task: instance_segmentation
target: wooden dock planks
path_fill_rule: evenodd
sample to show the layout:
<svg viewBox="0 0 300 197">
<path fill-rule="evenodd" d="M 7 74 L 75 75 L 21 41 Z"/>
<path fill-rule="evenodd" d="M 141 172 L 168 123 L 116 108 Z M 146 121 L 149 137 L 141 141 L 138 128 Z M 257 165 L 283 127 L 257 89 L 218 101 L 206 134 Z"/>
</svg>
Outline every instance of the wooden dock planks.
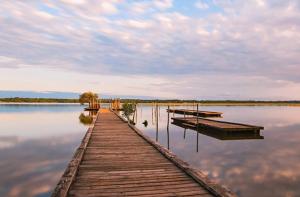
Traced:
<svg viewBox="0 0 300 197">
<path fill-rule="evenodd" d="M 107 196 L 198 196 L 202 197 L 217 196 L 236 196 L 229 191 L 212 182 L 205 184 L 205 180 L 186 165 L 181 165 L 180 161 L 172 162 L 175 156 L 168 152 L 161 152 L 163 148 L 155 147 L 155 142 L 150 142 L 148 138 L 143 136 L 125 123 L 117 116 L 113 112 L 103 110 L 98 115 L 93 127 L 87 133 L 81 144 L 52 195 L 52 197 L 63 196 L 77 197 L 82 196 L 86 197 Z M 213 184 L 212 188 L 209 184 Z"/>
<path fill-rule="evenodd" d="M 216 139 L 223 140 L 253 140 L 264 139 L 264 136 L 261 136 L 260 132 L 254 131 L 233 131 L 235 132 L 220 130 L 214 130 L 208 129 L 198 128 L 194 125 L 192 125 L 184 123 L 177 123 L 173 122 L 174 125 L 181 127 L 185 129 L 188 129 L 196 131 L 204 135 L 212 137 Z"/>
<path fill-rule="evenodd" d="M 197 118 L 198 117 L 182 117 L 178 118 L 176 117 L 171 119 L 175 122 L 173 123 L 184 123 L 190 125 L 197 126 L 198 124 L 199 128 L 207 128 L 219 130 L 228 131 L 258 131 L 262 129 L 264 129 L 264 127 L 251 125 L 235 123 L 222 121 L 213 120 L 201 118 L 198 118 L 198 121 Z"/>
<path fill-rule="evenodd" d="M 189 115 L 201 117 L 221 117 L 222 113 L 221 112 L 205 111 L 201 111 L 186 109 L 167 109 L 167 112 L 172 113 L 187 115 Z"/>
</svg>

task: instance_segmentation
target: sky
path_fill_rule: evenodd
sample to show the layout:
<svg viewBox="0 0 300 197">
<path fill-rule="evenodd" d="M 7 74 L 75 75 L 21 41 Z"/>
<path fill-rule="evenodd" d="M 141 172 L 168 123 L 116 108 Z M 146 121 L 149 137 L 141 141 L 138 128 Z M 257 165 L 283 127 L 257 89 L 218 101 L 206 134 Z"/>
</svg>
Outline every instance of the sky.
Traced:
<svg viewBox="0 0 300 197">
<path fill-rule="evenodd" d="M 97 0 L 5 0 L 0 3 L 0 90 L 27 91 L 41 91 L 82 92 L 90 90 L 101 94 L 118 95 L 147 96 L 157 98 L 193 99 L 245 99 L 268 100 L 300 100 L 300 0 L 294 0 L 146 0 Z"/>
</svg>

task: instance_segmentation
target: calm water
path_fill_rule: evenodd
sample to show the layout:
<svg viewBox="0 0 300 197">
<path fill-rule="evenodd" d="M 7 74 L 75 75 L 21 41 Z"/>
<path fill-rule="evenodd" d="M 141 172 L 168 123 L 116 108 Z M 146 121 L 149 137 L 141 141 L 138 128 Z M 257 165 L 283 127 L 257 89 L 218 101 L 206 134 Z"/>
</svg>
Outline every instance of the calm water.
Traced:
<svg viewBox="0 0 300 197">
<path fill-rule="evenodd" d="M 158 133 L 156 133 L 156 125 L 152 117 L 152 107 L 148 106 L 138 107 L 137 126 L 147 135 L 154 139 L 158 138 L 159 142 L 194 167 L 200 169 L 213 179 L 224 184 L 241 196 L 299 196 L 300 192 L 300 108 L 294 107 L 202 107 L 200 109 L 225 112 L 221 120 L 225 120 L 264 126 L 266 128 L 260 133 L 265 139 L 239 140 L 222 140 L 199 133 L 197 146 L 197 132 L 187 129 L 185 133 L 183 128 L 170 124 L 169 137 L 169 145 L 167 131 L 167 114 L 165 108 L 161 107 L 158 125 Z M 87 129 L 84 125 L 80 123 L 78 118 L 84 107 L 77 105 L 0 105 L 0 196 L 49 196 L 55 186 Z M 149 123 L 146 128 L 142 123 L 145 119 Z"/>
<path fill-rule="evenodd" d="M 0 105 L 0 196 L 18 197 L 37 196 L 49 196 L 56 185 L 73 154 L 75 150 L 78 146 L 87 128 L 80 123 L 78 118 L 84 106 L 76 105 Z"/>
<path fill-rule="evenodd" d="M 207 110 L 224 112 L 222 120 L 238 122 L 263 126 L 266 128 L 260 133 L 265 139 L 222 140 L 202 134 L 198 134 L 198 148 L 197 145 L 197 132 L 187 129 L 185 133 L 183 128 L 171 124 L 169 131 L 169 147 L 171 151 L 194 167 L 200 169 L 210 177 L 215 180 L 227 186 L 240 196 L 300 196 L 300 108 L 296 107 L 227 107 L 207 106 L 200 109 Z M 158 142 L 168 148 L 167 121 L 167 117 L 166 108 L 160 108 L 160 117 L 158 123 L 158 135 L 157 137 L 155 120 L 152 120 L 152 107 L 138 107 L 137 127 L 144 131 L 145 134 L 149 136 L 155 141 L 158 136 Z M 149 121 L 147 128 L 141 123 L 145 120 Z"/>
</svg>

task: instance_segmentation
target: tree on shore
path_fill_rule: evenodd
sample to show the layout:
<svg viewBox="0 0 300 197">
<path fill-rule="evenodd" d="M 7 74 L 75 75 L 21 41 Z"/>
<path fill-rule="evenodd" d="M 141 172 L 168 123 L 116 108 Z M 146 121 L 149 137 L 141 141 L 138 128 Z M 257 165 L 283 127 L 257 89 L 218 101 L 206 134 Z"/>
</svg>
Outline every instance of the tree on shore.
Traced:
<svg viewBox="0 0 300 197">
<path fill-rule="evenodd" d="M 97 101 L 98 99 L 98 95 L 96 93 L 90 92 L 85 92 L 79 96 L 79 102 L 82 104 L 86 103 L 90 103 L 94 101 Z"/>
</svg>

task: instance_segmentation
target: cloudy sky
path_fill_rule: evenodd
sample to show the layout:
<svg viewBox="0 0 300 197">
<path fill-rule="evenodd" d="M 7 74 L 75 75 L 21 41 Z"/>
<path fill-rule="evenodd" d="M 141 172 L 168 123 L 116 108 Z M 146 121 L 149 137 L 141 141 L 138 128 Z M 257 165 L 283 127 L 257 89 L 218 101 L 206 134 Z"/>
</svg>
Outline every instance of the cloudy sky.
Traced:
<svg viewBox="0 0 300 197">
<path fill-rule="evenodd" d="M 79 92 L 90 90 L 106 94 L 142 96 L 150 96 L 163 98 L 232 99 L 300 99 L 300 0 L 294 0 L 166 0 L 127 0 L 26 0 L 3 0 L 0 5 L 0 90 L 60 91 Z"/>
</svg>

